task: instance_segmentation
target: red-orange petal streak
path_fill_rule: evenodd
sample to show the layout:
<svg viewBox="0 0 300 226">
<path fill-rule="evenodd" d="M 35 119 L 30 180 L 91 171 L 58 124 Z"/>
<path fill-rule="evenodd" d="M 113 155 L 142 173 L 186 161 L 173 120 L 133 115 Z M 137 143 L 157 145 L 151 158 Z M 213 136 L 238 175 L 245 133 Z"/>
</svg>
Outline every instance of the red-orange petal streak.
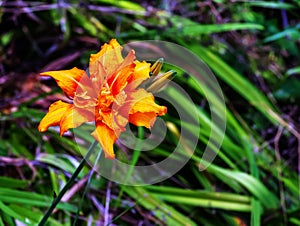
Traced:
<svg viewBox="0 0 300 226">
<path fill-rule="evenodd" d="M 102 123 L 97 123 L 95 131 L 92 134 L 93 136 L 101 145 L 105 154 L 105 157 L 110 159 L 114 159 L 115 157 L 113 146 L 117 138 L 115 132 L 104 124 Z"/>
<path fill-rule="evenodd" d="M 134 85 L 131 84 L 132 87 L 135 88 L 141 84 L 144 80 L 150 77 L 149 75 L 150 71 L 150 63 L 135 61 L 136 66 L 135 67 L 133 74 L 128 82 L 129 83 L 134 83 Z"/>
<path fill-rule="evenodd" d="M 131 64 L 124 68 L 116 74 L 115 79 L 113 82 L 113 84 L 111 86 L 112 95 L 115 96 L 119 94 L 126 86 L 128 82 L 127 82 L 130 77 L 132 74 L 134 70 L 135 65 L 133 64 Z"/>
<path fill-rule="evenodd" d="M 55 79 L 59 87 L 69 96 L 73 98 L 75 93 L 78 86 L 78 84 L 82 77 L 83 76 L 85 75 L 85 71 L 79 69 L 75 67 L 69 70 L 51 71 L 40 73 L 40 75 L 45 76 L 50 76 Z"/>
</svg>

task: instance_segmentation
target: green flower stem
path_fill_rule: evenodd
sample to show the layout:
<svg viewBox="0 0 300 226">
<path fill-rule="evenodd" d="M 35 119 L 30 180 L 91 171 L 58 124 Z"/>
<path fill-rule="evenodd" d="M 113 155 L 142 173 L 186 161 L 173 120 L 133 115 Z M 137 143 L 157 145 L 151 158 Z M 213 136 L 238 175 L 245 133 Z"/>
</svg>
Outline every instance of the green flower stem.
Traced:
<svg viewBox="0 0 300 226">
<path fill-rule="evenodd" d="M 51 215 L 53 211 L 60 201 L 64 195 L 68 190 L 71 186 L 85 165 L 88 159 L 92 153 L 98 142 L 95 140 L 90 146 L 86 155 L 81 161 L 79 165 L 76 169 L 72 176 L 68 181 L 66 184 L 55 199 L 53 201 L 51 205 L 44 216 L 43 217 L 38 225 L 41 226 L 43 226 Z"/>
</svg>

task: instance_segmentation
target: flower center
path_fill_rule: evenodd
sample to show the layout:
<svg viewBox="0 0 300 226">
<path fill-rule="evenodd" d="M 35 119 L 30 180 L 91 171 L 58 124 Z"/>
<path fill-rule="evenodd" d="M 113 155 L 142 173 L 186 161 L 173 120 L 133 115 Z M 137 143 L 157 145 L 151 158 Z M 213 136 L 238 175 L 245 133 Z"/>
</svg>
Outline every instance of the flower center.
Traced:
<svg viewBox="0 0 300 226">
<path fill-rule="evenodd" d="M 111 93 L 110 89 L 104 86 L 101 90 L 99 95 L 98 97 L 98 101 L 97 105 L 99 109 L 99 113 L 102 112 L 106 112 L 111 110 L 111 106 L 115 99 Z"/>
<path fill-rule="evenodd" d="M 79 108 L 88 108 L 95 107 L 96 103 L 96 100 L 88 95 L 87 96 L 87 91 L 80 93 L 75 93 L 75 96 L 73 101 L 74 105 L 75 106 Z"/>
</svg>

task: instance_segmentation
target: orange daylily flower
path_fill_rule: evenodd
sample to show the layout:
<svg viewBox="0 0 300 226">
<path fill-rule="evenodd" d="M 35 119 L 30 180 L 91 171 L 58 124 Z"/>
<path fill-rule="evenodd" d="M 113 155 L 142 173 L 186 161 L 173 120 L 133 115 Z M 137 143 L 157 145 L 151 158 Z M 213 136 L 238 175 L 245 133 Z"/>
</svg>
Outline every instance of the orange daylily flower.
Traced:
<svg viewBox="0 0 300 226">
<path fill-rule="evenodd" d="M 69 70 L 42 72 L 41 76 L 50 76 L 55 79 L 58 85 L 69 98 L 73 100 L 72 103 L 67 103 L 60 100 L 50 105 L 48 113 L 41 121 L 38 127 L 40 132 L 44 132 L 51 126 L 60 126 L 60 136 L 71 128 L 75 128 L 86 122 L 95 122 L 96 129 L 91 133 L 94 137 L 101 145 L 107 158 L 114 159 L 115 157 L 113 146 L 120 134 L 125 131 L 125 126 L 129 122 L 137 126 L 144 126 L 150 129 L 153 125 L 157 116 L 165 115 L 167 111 L 166 107 L 157 105 L 154 101 L 154 96 L 149 92 L 139 87 L 142 82 L 149 78 L 150 68 L 150 64 L 145 62 L 140 62 L 135 59 L 135 54 L 132 49 L 127 56 L 123 58 L 121 52 L 122 48 L 116 40 L 112 39 L 109 44 L 104 44 L 99 52 L 95 54 L 91 54 L 88 72 L 75 67 Z"/>
</svg>

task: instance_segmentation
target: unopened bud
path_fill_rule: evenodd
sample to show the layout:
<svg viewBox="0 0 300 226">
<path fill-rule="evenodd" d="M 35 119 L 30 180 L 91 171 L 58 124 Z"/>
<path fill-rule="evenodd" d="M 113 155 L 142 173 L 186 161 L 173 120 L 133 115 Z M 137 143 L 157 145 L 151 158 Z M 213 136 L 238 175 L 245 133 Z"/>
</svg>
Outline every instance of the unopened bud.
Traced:
<svg viewBox="0 0 300 226">
<path fill-rule="evenodd" d="M 164 60 L 163 58 L 160 58 L 151 66 L 150 71 L 152 75 L 153 76 L 157 76 L 159 73 L 162 67 Z"/>
<path fill-rule="evenodd" d="M 152 83 L 148 86 L 147 91 L 154 93 L 159 91 L 167 85 L 169 81 L 171 81 L 176 75 L 176 71 L 171 70 L 167 72 L 159 75 L 153 78 Z"/>
</svg>

